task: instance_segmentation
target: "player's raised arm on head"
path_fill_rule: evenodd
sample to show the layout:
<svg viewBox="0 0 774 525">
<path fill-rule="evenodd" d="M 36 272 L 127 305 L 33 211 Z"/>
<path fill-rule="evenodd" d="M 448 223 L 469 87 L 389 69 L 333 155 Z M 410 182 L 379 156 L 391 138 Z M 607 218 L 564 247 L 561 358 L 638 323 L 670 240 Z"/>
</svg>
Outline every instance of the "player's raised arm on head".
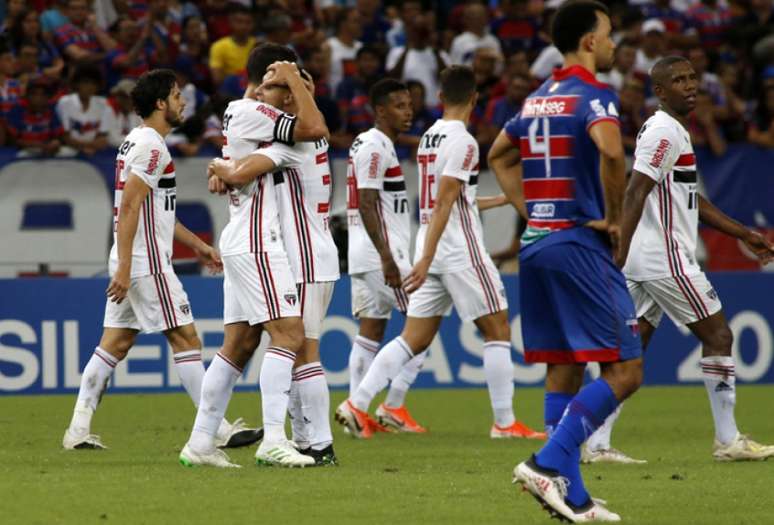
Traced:
<svg viewBox="0 0 774 525">
<path fill-rule="evenodd" d="M 600 177 L 604 193 L 605 213 L 604 224 L 593 221 L 587 224 L 588 227 L 603 229 L 610 235 L 615 254 L 617 252 L 619 239 L 622 210 L 626 180 L 625 154 L 619 125 L 614 122 L 604 120 L 593 124 L 588 131 L 600 154 Z"/>
<path fill-rule="evenodd" d="M 126 296 L 130 283 L 133 244 L 138 225 L 140 211 L 151 188 L 138 176 L 131 172 L 123 189 L 118 216 L 116 237 L 118 258 L 118 265 L 107 290 L 108 297 L 116 303 L 121 303 Z"/>
<path fill-rule="evenodd" d="M 401 286 L 401 278 L 399 269 L 393 257 L 387 241 L 383 236 L 382 232 L 386 231 L 376 207 L 380 205 L 380 198 L 379 191 L 374 189 L 366 189 L 360 188 L 358 191 L 358 207 L 363 225 L 377 252 L 379 253 L 386 284 L 391 287 L 396 288 Z"/>
<path fill-rule="evenodd" d="M 774 245 L 766 239 L 763 235 L 748 228 L 724 213 L 705 198 L 699 194 L 698 207 L 699 219 L 702 223 L 742 241 L 756 256 L 763 264 L 766 264 L 774 259 Z"/>
<path fill-rule="evenodd" d="M 287 85 L 293 96 L 298 109 L 294 123 L 287 129 L 291 129 L 291 135 L 286 142 L 301 142 L 312 141 L 329 138 L 330 134 L 322 114 L 317 107 L 312 94 L 308 89 L 295 64 L 282 62 L 273 64 L 267 69 L 274 74 L 264 85 L 279 83 Z"/>
<path fill-rule="evenodd" d="M 447 224 L 453 206 L 463 190 L 465 182 L 458 178 L 447 176 L 441 176 L 433 209 L 426 235 L 421 259 L 417 261 L 408 277 L 404 280 L 404 289 L 409 293 L 416 291 L 425 281 L 430 266 L 435 255 L 438 244 Z"/>
<path fill-rule="evenodd" d="M 521 155 L 518 145 L 514 144 L 507 132 L 503 128 L 496 138 L 488 154 L 488 163 L 495 175 L 499 185 L 509 201 L 523 218 L 527 218 L 526 204 L 524 200 L 522 181 Z"/>
</svg>

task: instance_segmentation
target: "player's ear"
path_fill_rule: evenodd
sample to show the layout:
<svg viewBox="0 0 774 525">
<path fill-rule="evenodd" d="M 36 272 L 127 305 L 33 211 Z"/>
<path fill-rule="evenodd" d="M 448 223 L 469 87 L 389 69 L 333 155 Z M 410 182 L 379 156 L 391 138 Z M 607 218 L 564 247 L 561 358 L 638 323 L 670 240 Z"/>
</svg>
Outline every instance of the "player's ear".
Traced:
<svg viewBox="0 0 774 525">
<path fill-rule="evenodd" d="M 578 51 L 584 52 L 593 53 L 594 49 L 596 45 L 596 40 L 595 35 L 592 31 L 583 35 L 580 40 L 578 48 Z"/>
</svg>

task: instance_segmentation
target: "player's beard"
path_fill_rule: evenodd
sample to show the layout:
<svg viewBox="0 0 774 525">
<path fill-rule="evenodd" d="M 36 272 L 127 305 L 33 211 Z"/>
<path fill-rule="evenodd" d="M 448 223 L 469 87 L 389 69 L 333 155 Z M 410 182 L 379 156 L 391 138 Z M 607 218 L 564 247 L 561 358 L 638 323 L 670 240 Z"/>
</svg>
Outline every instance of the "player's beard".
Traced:
<svg viewBox="0 0 774 525">
<path fill-rule="evenodd" d="M 176 128 L 182 125 L 183 121 L 182 117 L 179 112 L 173 111 L 168 107 L 165 113 L 165 120 L 171 128 Z"/>
</svg>

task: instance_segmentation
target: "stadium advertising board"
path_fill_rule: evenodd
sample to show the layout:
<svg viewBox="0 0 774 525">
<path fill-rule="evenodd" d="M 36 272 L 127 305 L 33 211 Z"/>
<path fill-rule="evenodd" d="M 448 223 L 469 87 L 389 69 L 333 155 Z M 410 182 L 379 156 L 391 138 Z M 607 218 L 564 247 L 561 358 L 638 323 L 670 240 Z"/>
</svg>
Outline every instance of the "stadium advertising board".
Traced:
<svg viewBox="0 0 774 525">
<path fill-rule="evenodd" d="M 22 394 L 76 393 L 80 379 L 80 374 L 100 337 L 107 280 L 89 279 L 0 279 L 0 395 Z M 768 273 L 710 275 L 721 298 L 735 338 L 737 380 L 744 383 L 774 383 L 774 346 L 772 335 L 774 316 L 774 274 Z M 443 324 L 417 381 L 417 387 L 481 387 L 485 385 L 482 358 L 482 341 L 473 324 L 463 323 L 453 314 Z M 161 335 L 142 335 L 124 362 L 117 367 L 111 385 L 111 391 L 156 392 L 183 390 L 173 368 L 171 353 Z M 701 383 L 700 346 L 690 334 L 665 320 L 654 338 L 646 360 L 646 382 L 650 384 Z M 347 357 L 358 325 L 350 316 L 349 278 L 345 277 L 337 283 L 328 318 L 324 322 L 321 350 L 329 383 L 334 387 L 344 387 L 348 382 Z M 222 280 L 218 278 L 193 277 L 181 279 L 190 299 L 204 345 L 204 359 L 209 362 L 222 342 Z M 526 365 L 522 359 L 517 277 L 505 276 L 505 282 L 509 300 L 514 349 L 514 377 L 518 386 L 541 386 L 545 373 L 544 365 Z M 260 359 L 253 358 L 236 388 L 248 391 L 257 389 Z M 398 314 L 388 327 L 388 338 L 396 335 L 403 324 Z"/>
</svg>

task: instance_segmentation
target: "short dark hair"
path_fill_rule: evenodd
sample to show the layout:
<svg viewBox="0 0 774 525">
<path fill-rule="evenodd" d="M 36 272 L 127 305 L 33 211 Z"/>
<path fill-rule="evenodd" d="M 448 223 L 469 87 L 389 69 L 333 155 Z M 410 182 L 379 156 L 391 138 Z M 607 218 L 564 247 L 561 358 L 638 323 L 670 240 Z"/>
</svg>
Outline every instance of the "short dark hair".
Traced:
<svg viewBox="0 0 774 525">
<path fill-rule="evenodd" d="M 158 100 L 166 100 L 169 96 L 176 82 L 176 76 L 173 70 L 166 69 L 155 69 L 142 74 L 131 92 L 131 96 L 135 111 L 140 117 L 144 119 L 149 117 L 156 109 L 156 104 Z"/>
<path fill-rule="evenodd" d="M 469 102 L 476 92 L 476 82 L 475 75 L 470 67 L 459 65 L 454 65 L 442 70 L 440 77 L 440 89 L 445 103 L 452 105 L 461 105 Z"/>
<path fill-rule="evenodd" d="M 563 4 L 555 14 L 551 26 L 551 32 L 553 43 L 562 54 L 577 51 L 582 37 L 586 34 L 594 31 L 598 22 L 597 11 L 609 16 L 609 10 L 605 5 L 595 0 L 572 0 Z"/>
<path fill-rule="evenodd" d="M 377 47 L 370 45 L 365 45 L 356 51 L 356 59 L 358 59 L 365 54 L 369 54 L 377 58 L 381 62 L 383 59 L 382 53 L 380 51 Z"/>
<path fill-rule="evenodd" d="M 421 89 L 424 94 L 427 91 L 423 83 L 419 81 L 415 80 L 407 80 L 406 83 L 408 89 L 411 90 L 411 89 L 416 87 Z"/>
<path fill-rule="evenodd" d="M 289 47 L 273 43 L 263 43 L 253 48 L 248 56 L 247 69 L 248 81 L 254 84 L 261 84 L 268 67 L 275 62 L 282 61 L 297 63 L 298 59 L 297 53 Z"/>
<path fill-rule="evenodd" d="M 237 2 L 232 2 L 228 4 L 227 10 L 228 16 L 237 15 L 243 15 L 252 16 L 252 11 L 246 6 Z"/>
<path fill-rule="evenodd" d="M 395 92 L 408 90 L 407 86 L 404 82 L 391 78 L 384 78 L 374 83 L 369 92 L 369 100 L 371 107 L 375 109 L 378 106 L 382 106 L 388 103 L 390 94 Z"/>
<path fill-rule="evenodd" d="M 357 11 L 355 7 L 347 7 L 339 10 L 336 15 L 333 22 L 334 28 L 334 32 L 337 34 L 341 26 L 347 19 L 350 14 Z"/>
<path fill-rule="evenodd" d="M 77 85 L 85 81 L 89 81 L 101 87 L 103 80 L 102 73 L 100 68 L 92 64 L 81 64 L 76 67 L 73 73 L 72 80 L 72 85 Z"/>
<path fill-rule="evenodd" d="M 663 85 L 666 79 L 666 76 L 671 66 L 680 62 L 684 62 L 691 65 L 691 62 L 685 57 L 677 55 L 671 55 L 660 59 L 656 62 L 649 73 L 654 86 L 659 85 Z"/>
</svg>

